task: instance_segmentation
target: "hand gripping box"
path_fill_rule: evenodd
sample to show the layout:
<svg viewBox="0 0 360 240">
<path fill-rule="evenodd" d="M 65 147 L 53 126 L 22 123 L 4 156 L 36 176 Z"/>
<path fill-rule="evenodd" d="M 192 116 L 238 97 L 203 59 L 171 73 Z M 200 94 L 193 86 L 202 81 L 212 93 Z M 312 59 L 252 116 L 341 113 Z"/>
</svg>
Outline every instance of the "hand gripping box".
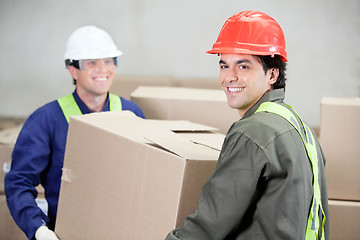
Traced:
<svg viewBox="0 0 360 240">
<path fill-rule="evenodd" d="M 214 128 L 185 121 L 145 120 L 124 112 L 107 112 L 71 117 L 69 128 L 65 155 L 56 226 L 55 231 L 61 240 L 80 239 L 84 240 L 97 239 L 116 239 L 123 240 L 164 239 L 169 231 L 180 225 L 188 214 L 192 213 L 197 205 L 202 187 L 215 168 L 224 137 L 224 135 L 214 132 Z"/>
<path fill-rule="evenodd" d="M 323 98 L 321 104 L 320 142 L 327 161 L 326 167 L 328 194 L 329 199 L 347 200 L 360 201 L 360 146 L 359 142 L 360 136 L 360 98 Z"/>
<path fill-rule="evenodd" d="M 146 117 L 150 119 L 177 120 L 185 120 L 210 126 L 217 128 L 221 133 L 225 134 L 233 123 L 240 119 L 238 111 L 228 106 L 226 96 L 222 90 L 208 89 L 201 89 L 178 87 L 166 87 L 140 86 L 131 94 L 131 98 L 143 111 Z"/>
</svg>

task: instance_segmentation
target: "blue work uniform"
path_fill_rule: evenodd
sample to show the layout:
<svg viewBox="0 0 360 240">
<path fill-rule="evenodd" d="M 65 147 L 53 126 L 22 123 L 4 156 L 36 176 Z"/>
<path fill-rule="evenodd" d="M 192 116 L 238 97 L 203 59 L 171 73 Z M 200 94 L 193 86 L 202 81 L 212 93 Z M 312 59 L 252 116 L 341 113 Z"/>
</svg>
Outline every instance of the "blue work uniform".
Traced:
<svg viewBox="0 0 360 240">
<path fill-rule="evenodd" d="M 5 191 L 8 207 L 16 223 L 24 232 L 29 239 L 34 239 L 35 231 L 42 225 L 46 224 L 50 229 L 54 230 L 56 217 L 65 149 L 68 127 L 68 123 L 58 102 L 53 101 L 36 110 L 26 121 L 19 135 L 12 154 L 12 160 L 11 169 L 5 177 Z M 38 207 L 35 201 L 38 193 L 35 187 L 40 184 L 45 188 L 45 195 L 48 205 L 48 211 L 47 215 Z M 142 110 L 133 102 L 120 97 L 122 110 L 129 110 L 135 113 L 138 117 L 144 118 Z M 75 90 L 73 96 L 83 115 L 92 112 L 79 97 Z M 109 111 L 109 96 L 102 110 L 103 111 Z"/>
</svg>

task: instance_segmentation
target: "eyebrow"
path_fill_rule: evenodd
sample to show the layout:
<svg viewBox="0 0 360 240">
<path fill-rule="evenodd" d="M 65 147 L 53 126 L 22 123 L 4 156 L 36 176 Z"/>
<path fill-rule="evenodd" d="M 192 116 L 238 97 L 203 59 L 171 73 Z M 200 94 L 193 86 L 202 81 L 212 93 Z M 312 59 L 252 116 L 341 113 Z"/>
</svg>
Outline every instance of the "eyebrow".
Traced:
<svg viewBox="0 0 360 240">
<path fill-rule="evenodd" d="M 251 64 L 252 62 L 250 60 L 246 59 L 242 60 L 238 60 L 237 59 L 236 64 L 249 63 Z M 219 63 L 220 64 L 227 64 L 224 60 L 220 60 Z"/>
</svg>

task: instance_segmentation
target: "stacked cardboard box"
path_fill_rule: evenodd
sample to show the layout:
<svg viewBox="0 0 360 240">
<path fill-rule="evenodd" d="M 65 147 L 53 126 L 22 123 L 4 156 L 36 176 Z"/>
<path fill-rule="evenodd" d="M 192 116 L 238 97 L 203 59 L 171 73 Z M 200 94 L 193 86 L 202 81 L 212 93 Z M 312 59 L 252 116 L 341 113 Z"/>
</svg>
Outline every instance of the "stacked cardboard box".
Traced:
<svg viewBox="0 0 360 240">
<path fill-rule="evenodd" d="M 9 240 L 16 240 L 27 239 L 25 235 L 17 226 L 13 220 L 7 207 L 6 199 L 4 193 L 4 178 L 6 174 L 10 169 L 12 151 L 17 137 L 22 126 L 18 126 L 16 127 L 6 128 L 0 132 L 0 168 L 1 166 L 0 173 L 0 239 Z"/>
<path fill-rule="evenodd" d="M 141 85 L 150 86 L 172 86 L 173 84 L 173 78 L 169 76 L 151 76 L 129 75 L 116 75 L 112 84 L 110 91 L 111 92 L 127 99 L 130 99 L 130 95 L 135 89 Z"/>
<path fill-rule="evenodd" d="M 360 229 L 358 226 L 360 215 L 360 177 L 359 173 L 360 167 L 360 148 L 359 144 L 360 134 L 360 99 L 356 98 L 323 98 L 321 102 L 321 110 L 320 141 L 327 161 L 326 168 L 328 190 L 330 218 L 330 234 L 331 239 L 358 239 L 360 235 Z"/>
<path fill-rule="evenodd" d="M 113 83 L 111 87 L 111 92 L 119 95 L 130 100 L 130 96 L 133 91 L 140 86 L 152 86 L 183 87 L 190 88 L 213 89 L 220 89 L 220 86 L 216 78 L 174 78 L 170 76 L 164 75 L 156 75 L 152 76 L 142 75 L 131 75 L 117 74 L 114 78 Z"/>
<path fill-rule="evenodd" d="M 226 97 L 222 90 L 208 89 L 183 88 L 181 87 L 167 87 L 139 86 L 131 95 L 131 99 L 141 107 L 146 117 L 151 119 L 172 120 L 178 120 L 185 119 L 194 122 L 214 127 L 219 129 L 221 133 L 225 134 L 233 123 L 240 118 L 237 111 L 228 106 Z"/>
<path fill-rule="evenodd" d="M 145 120 L 125 112 L 108 112 L 72 117 L 70 121 L 64 164 L 57 219 L 56 232 L 61 240 L 76 239 L 121 239 L 125 240 L 136 239 L 164 239 L 167 233 L 182 223 L 186 216 L 192 212 L 197 204 L 202 187 L 215 168 L 222 143 L 224 138 L 223 134 L 215 133 L 214 128 L 186 121 Z"/>
<path fill-rule="evenodd" d="M 17 126 L 3 129 L 0 133 L 0 191 L 0 240 L 16 240 L 27 239 L 25 235 L 15 223 L 9 212 L 6 201 L 6 198 L 4 194 L 4 180 L 6 173 L 10 170 L 11 164 L 11 157 L 14 146 L 18 135 L 22 127 L 22 124 Z M 47 212 L 47 204 L 44 198 L 44 190 L 40 185 L 37 188 L 39 194 L 36 200 L 38 204 L 44 212 Z"/>
</svg>

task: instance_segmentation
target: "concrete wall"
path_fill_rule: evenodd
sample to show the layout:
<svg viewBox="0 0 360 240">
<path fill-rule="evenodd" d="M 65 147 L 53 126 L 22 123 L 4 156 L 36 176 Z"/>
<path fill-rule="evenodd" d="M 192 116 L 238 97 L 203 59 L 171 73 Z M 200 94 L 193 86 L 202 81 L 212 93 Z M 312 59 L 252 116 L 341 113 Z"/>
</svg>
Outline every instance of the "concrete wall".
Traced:
<svg viewBox="0 0 360 240">
<path fill-rule="evenodd" d="M 0 0 L 0 116 L 26 117 L 38 107 L 65 94 L 73 91 L 72 79 L 64 67 L 63 56 L 65 43 L 71 32 L 82 25 L 93 24 L 103 28 L 111 34 L 124 54 L 120 59 L 120 65 L 116 73 L 130 75 L 167 75 L 179 78 L 218 78 L 218 57 L 204 53 L 212 46 L 225 20 L 236 12 L 244 10 L 257 10 L 265 12 L 276 19 L 284 30 L 287 42 L 288 62 L 287 102 L 295 107 L 305 120 L 314 126 L 318 126 L 320 121 L 320 100 L 323 96 L 342 97 L 360 97 L 360 0 L 343 1 L 339 0 L 297 1 L 277 0 L 269 1 L 264 0 L 252 1 L 230 0 L 104 0 L 100 1 L 70 0 L 57 1 L 51 0 Z"/>
</svg>

